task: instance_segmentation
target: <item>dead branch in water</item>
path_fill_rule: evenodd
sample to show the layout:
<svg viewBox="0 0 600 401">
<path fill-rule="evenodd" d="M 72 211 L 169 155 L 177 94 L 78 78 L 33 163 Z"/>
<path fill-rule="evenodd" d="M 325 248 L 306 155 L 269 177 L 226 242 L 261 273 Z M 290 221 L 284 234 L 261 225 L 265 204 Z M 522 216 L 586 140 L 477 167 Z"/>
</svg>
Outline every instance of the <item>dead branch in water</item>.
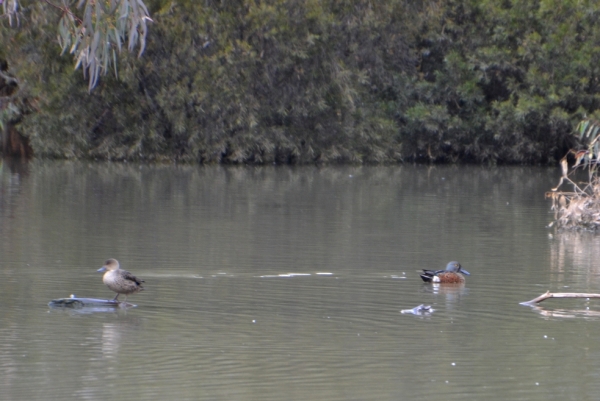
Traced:
<svg viewBox="0 0 600 401">
<path fill-rule="evenodd" d="M 550 293 L 548 290 L 547 292 L 529 301 L 519 303 L 522 305 L 526 305 L 531 306 L 535 304 L 539 303 L 549 298 L 600 298 L 600 294 L 594 293 Z"/>
<path fill-rule="evenodd" d="M 554 211 L 554 221 L 550 223 L 548 228 L 555 224 L 559 230 L 583 230 L 596 231 L 600 230 L 600 172 L 599 168 L 600 160 L 600 121 L 592 120 L 586 118 L 579 123 L 576 129 L 580 140 L 588 148 L 578 150 L 572 149 L 561 159 L 560 163 L 562 174 L 558 185 L 546 193 L 546 197 L 552 200 L 551 210 Z M 569 177 L 581 168 L 587 168 L 588 176 L 588 181 L 581 187 Z M 559 189 L 565 182 L 572 186 L 571 193 Z M 568 159 L 575 159 L 575 163 L 569 168 Z"/>
</svg>

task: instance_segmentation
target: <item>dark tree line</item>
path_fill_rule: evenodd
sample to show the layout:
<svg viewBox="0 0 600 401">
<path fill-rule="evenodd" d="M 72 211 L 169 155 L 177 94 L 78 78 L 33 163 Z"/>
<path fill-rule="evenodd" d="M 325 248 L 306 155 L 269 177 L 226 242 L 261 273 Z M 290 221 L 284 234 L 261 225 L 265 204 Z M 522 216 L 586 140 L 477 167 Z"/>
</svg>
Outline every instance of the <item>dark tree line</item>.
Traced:
<svg viewBox="0 0 600 401">
<path fill-rule="evenodd" d="M 73 67 L 73 59 L 60 54 L 56 32 L 57 14 L 39 2 L 24 8 L 20 27 L 0 26 L 0 58 L 7 67 L 0 76 L 0 122 L 16 131 L 39 157 L 182 161 L 206 163 L 393 163 L 397 162 L 550 163 L 560 159 L 574 143 L 573 127 L 585 116 L 593 117 L 598 105 L 600 42 L 600 6 L 586 1 L 442 1 L 380 0 L 305 1 L 295 0 L 248 1 L 184 1 L 146 0 L 153 22 L 149 27 L 144 55 L 121 53 L 117 60 L 117 74 L 100 76 L 96 88 L 89 93 L 88 82 Z"/>
</svg>

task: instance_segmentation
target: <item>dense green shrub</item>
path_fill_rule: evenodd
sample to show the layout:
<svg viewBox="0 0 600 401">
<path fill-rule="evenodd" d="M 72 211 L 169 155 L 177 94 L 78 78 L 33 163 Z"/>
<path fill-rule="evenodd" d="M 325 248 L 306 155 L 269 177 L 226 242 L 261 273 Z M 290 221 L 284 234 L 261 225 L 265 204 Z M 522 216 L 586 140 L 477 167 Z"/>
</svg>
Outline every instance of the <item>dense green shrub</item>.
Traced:
<svg viewBox="0 0 600 401">
<path fill-rule="evenodd" d="M 404 146 L 416 159 L 445 161 L 450 160 L 522 163 L 545 163 L 558 160 L 572 144 L 571 127 L 587 112 L 593 112 L 598 106 L 597 82 L 598 68 L 598 30 L 599 8 L 594 2 L 554 1 L 469 1 L 455 0 L 443 3 L 430 18 L 429 27 L 419 39 L 421 58 L 419 79 L 412 88 L 414 103 L 404 112 L 403 137 Z"/>
<path fill-rule="evenodd" d="M 154 20 L 142 58 L 121 54 L 118 77 L 103 76 L 91 95 L 81 72 L 73 72 L 71 58 L 58 55 L 54 25 L 59 18 L 42 2 L 32 2 L 25 10 L 20 29 L 0 26 L 0 39 L 12 74 L 19 79 L 21 98 L 27 98 L 28 109 L 18 125 L 38 156 L 116 159 L 173 160 L 208 163 L 295 163 L 424 161 L 429 162 L 546 163 L 556 161 L 573 145 L 572 126 L 586 114 L 591 115 L 598 107 L 599 30 L 600 6 L 590 1 L 467 1 L 353 0 L 331 1 L 272 0 L 268 1 L 182 1 L 146 0 Z"/>
</svg>

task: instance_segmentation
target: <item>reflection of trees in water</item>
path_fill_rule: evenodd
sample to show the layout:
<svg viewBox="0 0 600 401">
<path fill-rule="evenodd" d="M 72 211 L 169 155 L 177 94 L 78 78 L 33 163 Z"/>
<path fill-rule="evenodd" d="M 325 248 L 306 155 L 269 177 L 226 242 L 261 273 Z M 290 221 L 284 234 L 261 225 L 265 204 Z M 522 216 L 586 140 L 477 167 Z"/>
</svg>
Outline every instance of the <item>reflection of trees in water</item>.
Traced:
<svg viewBox="0 0 600 401">
<path fill-rule="evenodd" d="M 556 179 L 556 170 L 546 168 L 516 167 L 493 168 L 469 166 L 333 166 L 321 167 L 149 165 L 125 163 L 98 163 L 34 160 L 29 165 L 30 174 L 24 178 L 18 195 L 10 202 L 9 210 L 15 211 L 20 233 L 4 234 L 6 247 L 27 250 L 27 261 L 39 256 L 40 265 L 56 258 L 76 266 L 100 248 L 110 250 L 100 258 L 119 257 L 132 263 L 134 258 L 156 262 L 185 254 L 190 263 L 207 266 L 258 264 L 266 259 L 265 249 L 283 249 L 287 251 L 285 261 L 293 261 L 295 269 L 312 268 L 328 262 L 321 259 L 326 249 L 335 249 L 340 258 L 360 257 L 359 249 L 387 249 L 399 256 L 398 244 L 412 252 L 402 254 L 404 265 L 429 267 L 456 258 L 456 240 L 448 241 L 449 233 L 460 239 L 462 253 L 469 256 L 485 254 L 492 259 L 520 253 L 522 242 L 518 238 L 538 226 L 542 231 L 549 219 L 538 210 L 549 208 L 542 194 Z M 365 263 L 388 263 L 381 252 Z M 521 252 L 519 261 L 526 265 L 536 255 Z M 257 233 L 255 229 L 269 225 L 270 232 Z M 431 244 L 438 244 L 438 251 L 431 253 Z M 168 250 L 158 245 L 173 244 Z"/>
<path fill-rule="evenodd" d="M 22 208 L 27 206 L 22 204 L 25 200 L 20 197 L 22 189 L 22 182 L 27 176 L 29 172 L 29 164 L 20 159 L 6 158 L 0 160 L 0 232 L 10 229 L 11 220 L 15 217 L 15 212 L 17 208 Z"/>
<path fill-rule="evenodd" d="M 582 292 L 590 286 L 592 289 L 597 288 L 600 281 L 600 266 L 597 262 L 600 256 L 600 236 L 591 233 L 583 232 L 565 232 L 554 235 L 550 242 L 550 253 L 551 271 L 562 276 L 569 276 L 571 281 L 580 285 L 582 288 L 577 288 L 577 292 Z M 563 282 L 564 278 L 557 280 Z"/>
</svg>

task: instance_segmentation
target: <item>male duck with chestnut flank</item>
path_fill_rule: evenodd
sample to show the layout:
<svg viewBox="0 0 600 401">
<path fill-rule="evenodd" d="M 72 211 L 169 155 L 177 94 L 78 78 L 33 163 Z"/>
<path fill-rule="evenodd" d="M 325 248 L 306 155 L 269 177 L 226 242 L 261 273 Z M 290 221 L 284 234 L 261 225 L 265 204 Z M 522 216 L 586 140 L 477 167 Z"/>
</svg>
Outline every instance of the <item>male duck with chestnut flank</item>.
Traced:
<svg viewBox="0 0 600 401">
<path fill-rule="evenodd" d="M 425 282 L 440 283 L 448 283 L 461 284 L 465 282 L 465 277 L 462 275 L 470 275 L 470 273 L 462 268 L 462 266 L 457 261 L 453 261 L 448 263 L 445 270 L 428 270 L 424 269 L 422 274 L 420 276 Z"/>
<path fill-rule="evenodd" d="M 121 293 L 125 295 L 125 303 L 127 299 L 127 296 L 144 290 L 141 284 L 145 281 L 137 278 L 129 272 L 120 268 L 119 262 L 115 259 L 107 259 L 104 265 L 96 271 L 101 272 L 105 272 L 103 276 L 103 283 L 106 284 L 109 289 L 117 293 L 113 301 L 118 301 L 118 297 Z"/>
</svg>

